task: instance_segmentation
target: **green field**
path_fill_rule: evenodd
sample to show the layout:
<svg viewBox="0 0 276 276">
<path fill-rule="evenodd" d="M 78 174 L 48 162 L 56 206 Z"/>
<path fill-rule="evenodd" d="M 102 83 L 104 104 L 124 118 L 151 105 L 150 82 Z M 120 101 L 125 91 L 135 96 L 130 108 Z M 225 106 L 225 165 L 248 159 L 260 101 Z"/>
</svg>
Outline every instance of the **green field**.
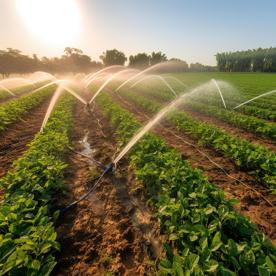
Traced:
<svg viewBox="0 0 276 276">
<path fill-rule="evenodd" d="M 130 84 L 115 92 L 122 80 L 114 80 L 96 97 L 95 105 L 85 106 L 72 96 L 64 96 L 60 98 L 44 130 L 39 132 L 44 117 L 55 89 L 53 84 L 36 92 L 24 91 L 13 97 L 8 97 L 0 105 L 0 172 L 3 176 L 0 180 L 0 275 L 47 275 L 51 273 L 71 275 L 76 263 L 85 270 L 87 264 L 102 273 L 120 274 L 123 270 L 130 274 L 137 269 L 135 262 L 139 262 L 139 267 L 150 274 L 179 275 L 271 275 L 276 272 L 276 228 L 275 224 L 276 184 L 276 96 L 263 97 L 237 109 L 232 109 L 241 102 L 276 88 L 276 80 L 274 74 L 240 73 L 175 73 L 162 75 L 174 91 L 158 79 L 150 77 L 132 88 Z M 136 143 L 118 164 L 114 161 L 116 156 L 148 121 L 183 93 L 184 99 Z M 105 175 L 104 180 L 92 194 L 73 207 L 64 208 L 93 188 L 102 171 L 111 161 L 117 170 Z M 99 81 L 87 89 L 77 91 L 86 104 L 103 83 Z M 215 84 L 211 79 L 216 79 L 226 104 L 226 109 Z M 160 244 L 159 253 L 154 253 L 156 242 Z M 155 236 L 149 238 L 153 230 Z"/>
</svg>

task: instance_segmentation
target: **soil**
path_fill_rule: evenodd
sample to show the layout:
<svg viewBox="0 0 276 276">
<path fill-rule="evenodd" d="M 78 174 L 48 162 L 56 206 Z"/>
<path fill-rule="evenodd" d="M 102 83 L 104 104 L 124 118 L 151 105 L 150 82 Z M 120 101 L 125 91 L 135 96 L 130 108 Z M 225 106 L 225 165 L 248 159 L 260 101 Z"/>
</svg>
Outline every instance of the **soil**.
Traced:
<svg viewBox="0 0 276 276">
<path fill-rule="evenodd" d="M 271 140 L 261 137 L 258 135 L 239 128 L 231 125 L 218 119 L 211 116 L 205 115 L 199 112 L 198 112 L 186 107 L 184 107 L 185 112 L 186 112 L 193 117 L 200 120 L 201 121 L 215 125 L 224 130 L 228 133 L 234 136 L 236 136 L 247 140 L 254 144 L 258 144 L 268 148 L 276 152 L 276 142 L 271 139 Z"/>
<path fill-rule="evenodd" d="M 247 140 L 254 144 L 260 145 L 266 147 L 271 150 L 276 151 L 276 142 L 272 138 L 270 139 L 261 136 L 255 133 L 252 133 L 248 131 L 232 125 L 230 123 L 224 122 L 218 118 L 216 118 L 210 115 L 206 115 L 202 113 L 184 105 L 183 104 L 182 109 L 189 115 L 194 118 L 199 120 L 200 121 L 205 122 L 209 124 L 212 124 L 224 130 L 228 133 L 234 136 L 236 136 Z M 153 96 L 149 95 L 145 93 L 142 93 L 143 95 L 151 100 L 161 103 L 165 104 L 164 100 L 156 98 Z"/>
<path fill-rule="evenodd" d="M 36 133 L 38 133 L 41 127 L 42 122 L 49 104 L 50 98 L 49 98 L 39 105 L 35 107 L 20 119 L 16 122 L 7 127 L 8 128 L 0 133 L 0 177 L 4 176 L 10 168 L 13 162 L 17 159 L 27 150 L 28 146 L 27 146 L 33 139 Z"/>
<path fill-rule="evenodd" d="M 132 171 L 124 161 L 116 171 L 104 177 L 103 181 L 89 197 L 82 201 L 78 205 L 62 215 L 59 220 L 57 229 L 59 241 L 61 245 L 61 252 L 57 257 L 58 263 L 53 274 L 59 275 L 154 275 L 154 261 L 162 252 L 162 239 L 159 235 L 159 226 L 150 209 L 145 203 L 146 199 L 143 193 L 144 189 L 134 178 Z M 117 152 L 116 143 L 113 135 L 113 131 L 109 126 L 108 122 L 96 107 L 93 112 L 93 116 L 84 111 L 83 106 L 77 105 L 75 113 L 75 121 L 71 139 L 74 149 L 68 157 L 69 167 L 66 174 L 66 181 L 69 193 L 57 197 L 58 204 L 63 207 L 82 196 L 93 183 L 92 178 L 99 175 L 100 170 L 95 162 L 90 161 L 79 154 L 83 149 L 79 141 L 83 139 L 84 135 L 88 133 L 88 141 L 93 151 L 93 158 L 105 165 L 109 164 L 113 155 Z"/>
<path fill-rule="evenodd" d="M 209 181 L 225 191 L 226 197 L 238 199 L 239 203 L 235 206 L 236 210 L 247 217 L 256 224 L 258 228 L 268 236 L 276 246 L 276 206 L 276 196 L 271 194 L 266 187 L 262 186 L 254 177 L 236 167 L 233 162 L 211 148 L 202 147 L 189 135 L 178 131 L 168 123 L 165 122 L 156 126 L 153 132 L 165 140 L 171 146 L 178 150 L 184 158 L 188 160 L 192 167 L 202 170 L 204 175 L 208 178 Z M 146 123 L 152 115 L 141 109 L 117 95 L 113 94 L 114 100 L 133 113 L 142 124 Z M 224 172 L 220 169 L 206 157 L 202 155 L 202 152 L 207 155 L 224 169 Z M 227 176 L 225 172 L 231 177 L 239 180 L 239 182 Z"/>
</svg>

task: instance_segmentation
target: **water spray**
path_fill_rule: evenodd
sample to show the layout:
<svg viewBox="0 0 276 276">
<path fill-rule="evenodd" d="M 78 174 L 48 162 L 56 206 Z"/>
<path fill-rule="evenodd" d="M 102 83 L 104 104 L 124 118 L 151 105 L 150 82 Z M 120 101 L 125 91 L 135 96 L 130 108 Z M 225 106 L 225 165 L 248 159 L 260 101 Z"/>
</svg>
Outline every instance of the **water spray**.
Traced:
<svg viewBox="0 0 276 276">
<path fill-rule="evenodd" d="M 240 104 L 233 108 L 234 109 L 236 109 L 253 101 L 262 97 L 263 97 L 267 96 L 276 92 L 276 90 L 272 90 L 272 91 L 267 92 L 255 97 Z"/>
<path fill-rule="evenodd" d="M 142 75 L 146 73 L 159 67 L 161 67 L 167 65 L 167 66 L 170 65 L 174 64 L 174 62 L 168 61 L 166 62 L 162 62 L 154 65 L 150 67 L 145 69 L 146 70 L 141 71 L 128 79 L 121 84 L 115 91 L 117 92 L 124 86 L 133 80 Z"/>
<path fill-rule="evenodd" d="M 59 86 L 54 93 L 54 95 L 52 97 L 51 101 L 49 105 L 46 113 L 41 127 L 40 132 L 43 132 L 44 129 L 52 112 L 53 109 L 61 94 L 61 93 L 64 89 L 63 87 Z"/>
<path fill-rule="evenodd" d="M 135 70 L 136 72 L 136 69 L 125 69 L 123 70 L 122 70 L 116 73 L 111 75 L 101 86 L 96 92 L 93 96 L 89 102 L 90 105 L 100 93 L 113 79 L 126 72 L 129 72 Z"/>
<path fill-rule="evenodd" d="M 119 69 L 126 68 L 122 65 L 115 65 L 107 67 L 95 72 L 95 73 L 88 74 L 88 75 L 84 77 L 83 82 L 87 83 L 89 82 L 91 78 L 93 78 L 106 71 L 113 69 Z"/>
<path fill-rule="evenodd" d="M 141 79 L 137 81 L 132 85 L 131 84 L 130 88 L 136 87 L 135 86 L 144 81 L 150 78 L 156 78 L 165 84 L 165 86 L 169 88 L 169 90 L 173 93 L 176 98 L 177 96 L 177 94 L 170 84 L 161 76 L 159 75 L 148 75 L 141 78 Z"/>
<path fill-rule="evenodd" d="M 223 95 L 219 86 L 216 80 L 214 79 L 212 79 L 212 81 L 216 87 L 219 93 L 223 104 L 225 109 L 227 109 L 225 101 Z"/>
<path fill-rule="evenodd" d="M 0 84 L 0 88 L 9 93 L 10 95 L 15 96 L 15 94 L 10 90 L 3 85 Z"/>
</svg>

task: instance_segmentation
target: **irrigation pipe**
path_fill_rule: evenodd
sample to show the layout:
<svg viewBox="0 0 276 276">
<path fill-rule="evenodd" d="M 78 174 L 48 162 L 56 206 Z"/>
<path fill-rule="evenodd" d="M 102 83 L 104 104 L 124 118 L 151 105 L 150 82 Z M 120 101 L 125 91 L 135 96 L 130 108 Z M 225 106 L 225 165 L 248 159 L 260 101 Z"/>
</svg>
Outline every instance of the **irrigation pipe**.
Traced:
<svg viewBox="0 0 276 276">
<path fill-rule="evenodd" d="M 62 214 L 64 213 L 75 206 L 80 202 L 88 197 L 91 193 L 95 191 L 95 190 L 101 182 L 101 181 L 105 174 L 106 174 L 111 171 L 112 171 L 113 167 L 113 163 L 111 163 L 104 169 L 100 176 L 92 180 L 92 182 L 95 182 L 89 190 L 83 195 L 78 199 L 68 205 L 64 208 L 61 209 L 60 212 Z"/>
<path fill-rule="evenodd" d="M 100 183 L 105 174 L 106 174 L 111 171 L 114 167 L 114 164 L 112 163 L 105 167 L 103 164 L 96 160 L 92 157 L 86 155 L 76 151 L 72 148 L 69 145 L 68 147 L 69 149 L 75 153 L 88 159 L 93 161 L 94 162 L 103 169 L 103 171 L 100 176 L 99 176 L 95 178 L 91 181 L 92 183 L 95 182 L 95 184 L 83 195 L 81 197 L 60 210 L 60 213 L 63 214 L 75 206 L 80 202 L 85 199 L 92 193 L 93 193 Z M 88 113 L 92 115 L 93 117 L 97 119 L 91 111 L 95 108 L 94 107 L 93 105 L 92 109 L 88 108 Z M 104 136 L 106 137 L 103 132 L 101 126 L 101 125 L 98 120 L 98 124 Z"/>
<path fill-rule="evenodd" d="M 80 155 L 81 156 L 86 158 L 95 163 L 102 169 L 106 168 L 105 167 L 105 165 L 103 165 L 103 164 L 92 157 L 79 152 L 74 150 L 72 147 L 68 146 L 67 146 L 69 150 L 70 150 L 76 154 Z"/>
</svg>

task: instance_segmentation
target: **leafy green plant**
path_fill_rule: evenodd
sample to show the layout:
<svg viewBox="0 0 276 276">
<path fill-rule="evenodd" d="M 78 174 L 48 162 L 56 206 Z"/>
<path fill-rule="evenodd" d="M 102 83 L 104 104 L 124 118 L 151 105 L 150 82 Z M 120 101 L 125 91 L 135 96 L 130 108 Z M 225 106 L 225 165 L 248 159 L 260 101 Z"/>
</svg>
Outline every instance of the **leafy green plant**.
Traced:
<svg viewBox="0 0 276 276">
<path fill-rule="evenodd" d="M 41 103 L 47 98 L 48 98 L 53 91 L 53 87 L 49 87 L 36 92 L 36 93 L 20 97 L 20 98 L 12 100 L 5 104 L 1 106 L 0 107 L 0 132 L 4 130 L 9 125 L 17 121 L 21 116 L 25 114 L 30 110 Z"/>
<path fill-rule="evenodd" d="M 43 132 L 38 134 L 30 145 L 28 150 L 21 158 L 14 162 L 12 170 L 6 176 L 0 180 L 0 189 L 5 191 L 3 201 L 0 206 L 0 275 L 49 275 L 56 263 L 55 259 L 52 253 L 56 250 L 59 250 L 59 245 L 56 240 L 57 235 L 54 228 L 54 223 L 58 215 L 57 211 L 53 213 L 51 202 L 52 196 L 63 188 L 63 172 L 66 165 L 62 159 L 69 145 L 68 132 L 72 124 L 72 116 L 73 98 L 69 97 L 63 97 L 58 104 Z"/>
<path fill-rule="evenodd" d="M 257 230 L 255 225 L 246 218 L 236 213 L 233 207 L 234 201 L 226 199 L 223 192 L 209 183 L 200 170 L 195 170 L 174 150 L 167 146 L 165 142 L 153 135 L 148 134 L 133 147 L 128 156 L 135 167 L 136 176 L 144 185 L 156 209 L 160 220 L 162 233 L 166 234 L 166 241 L 164 245 L 166 257 L 160 261 L 160 273 L 175 275 L 272 275 L 276 272 L 276 249 L 266 237 Z M 125 110 L 105 95 L 102 95 L 96 100 L 108 117 L 116 130 L 118 140 L 123 144 L 127 142 L 140 126 L 132 114 Z"/>
<path fill-rule="evenodd" d="M 225 156 L 233 160 L 237 166 L 254 174 L 260 179 L 260 181 L 269 187 L 274 194 L 276 191 L 276 154 L 273 152 L 262 146 L 253 144 L 244 139 L 232 135 L 212 124 L 205 123 L 198 120 L 181 111 L 175 111 L 170 114 L 167 119 L 176 126 L 178 130 L 187 133 L 195 138 L 202 144 L 207 146 L 211 146 L 216 150 L 220 152 Z M 162 106 L 161 104 L 151 101 L 144 96 L 131 93 L 122 92 L 126 98 L 127 98 L 144 109 L 151 112 L 157 112 Z"/>
</svg>

